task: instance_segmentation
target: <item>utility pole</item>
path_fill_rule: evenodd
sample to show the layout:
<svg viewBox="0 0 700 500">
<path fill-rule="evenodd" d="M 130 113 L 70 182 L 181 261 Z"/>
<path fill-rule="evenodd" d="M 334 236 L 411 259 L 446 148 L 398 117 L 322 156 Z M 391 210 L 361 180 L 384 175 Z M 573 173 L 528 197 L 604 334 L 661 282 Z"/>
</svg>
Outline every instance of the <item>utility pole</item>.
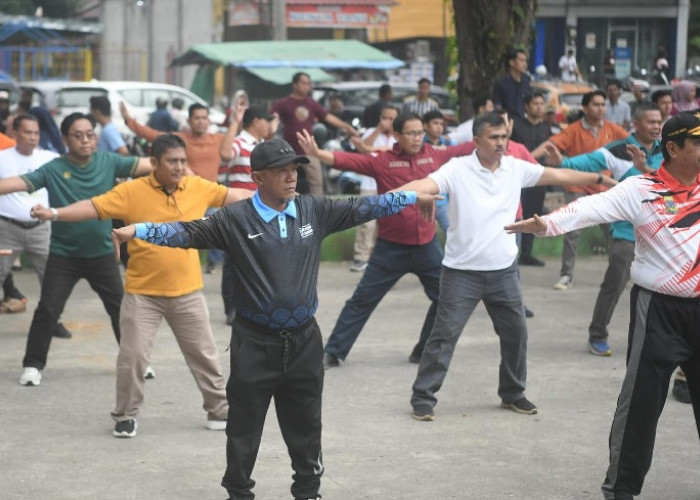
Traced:
<svg viewBox="0 0 700 500">
<path fill-rule="evenodd" d="M 272 40 L 287 40 L 286 15 L 286 0 L 271 0 L 271 14 L 272 36 Z"/>
</svg>

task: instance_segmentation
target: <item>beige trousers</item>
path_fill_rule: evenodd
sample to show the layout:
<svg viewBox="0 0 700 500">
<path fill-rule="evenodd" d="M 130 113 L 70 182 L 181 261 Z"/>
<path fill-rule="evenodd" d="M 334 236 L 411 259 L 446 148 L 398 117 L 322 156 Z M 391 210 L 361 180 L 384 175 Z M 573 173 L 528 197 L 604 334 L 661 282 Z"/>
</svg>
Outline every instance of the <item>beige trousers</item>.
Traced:
<svg viewBox="0 0 700 500">
<path fill-rule="evenodd" d="M 207 305 L 201 290 L 178 297 L 149 296 L 125 293 L 121 306 L 120 317 L 121 338 L 117 364 L 116 406 L 111 415 L 116 422 L 136 418 L 144 399 L 144 372 L 150 363 L 150 357 L 157 331 L 164 317 L 174 334 L 188 366 L 203 397 L 203 408 L 212 419 L 225 419 L 228 411 L 225 388 L 226 384 L 220 365 L 218 352 L 211 329 Z"/>
</svg>

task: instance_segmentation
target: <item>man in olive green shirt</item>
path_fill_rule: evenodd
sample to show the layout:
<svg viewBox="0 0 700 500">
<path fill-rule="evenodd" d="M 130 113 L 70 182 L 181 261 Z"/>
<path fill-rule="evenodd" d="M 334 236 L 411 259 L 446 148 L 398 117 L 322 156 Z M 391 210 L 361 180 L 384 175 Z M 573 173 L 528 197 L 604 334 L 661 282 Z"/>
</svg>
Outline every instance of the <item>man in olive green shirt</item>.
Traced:
<svg viewBox="0 0 700 500">
<path fill-rule="evenodd" d="M 50 347 L 52 327 L 60 316 L 75 285 L 80 279 L 85 278 L 101 299 L 110 318 L 116 339 L 119 341 L 119 313 L 123 292 L 123 287 L 111 240 L 111 222 L 93 220 L 76 223 L 57 223 L 54 217 L 48 259 L 41 291 L 41 297 L 31 323 L 23 364 L 24 370 L 20 380 L 21 385 L 34 386 L 39 385 Z M 75 112 L 64 119 L 61 125 L 61 132 L 69 153 L 47 163 L 29 174 L 0 180 L 0 194 L 21 191 L 31 192 L 45 187 L 49 194 L 49 205 L 55 209 L 111 190 L 116 178 L 132 177 L 146 174 L 152 170 L 149 158 L 125 157 L 111 153 L 95 152 L 96 140 L 93 120 L 89 115 Z"/>
</svg>

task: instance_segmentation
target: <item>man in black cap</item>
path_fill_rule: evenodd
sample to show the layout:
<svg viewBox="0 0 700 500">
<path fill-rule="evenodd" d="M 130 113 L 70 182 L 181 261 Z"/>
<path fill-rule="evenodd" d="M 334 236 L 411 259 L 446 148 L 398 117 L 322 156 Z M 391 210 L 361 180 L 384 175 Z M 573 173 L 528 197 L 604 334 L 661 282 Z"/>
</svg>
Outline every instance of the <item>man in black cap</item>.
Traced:
<svg viewBox="0 0 700 500">
<path fill-rule="evenodd" d="M 295 499 L 317 499 L 323 467 L 321 453 L 321 398 L 323 379 L 321 332 L 313 316 L 318 308 L 317 283 L 321 242 L 325 236 L 382 216 L 392 215 L 418 200 L 422 208 L 431 209 L 438 196 L 399 191 L 376 196 L 332 200 L 328 198 L 296 195 L 297 168 L 309 162 L 307 156 L 298 156 L 286 140 L 272 139 L 256 146 L 251 155 L 252 178 L 259 188 L 250 200 L 228 206 L 207 219 L 187 223 L 143 224 L 131 225 L 114 231 L 115 243 L 136 237 L 158 245 L 186 248 L 219 248 L 227 251 L 233 262 L 236 316 L 233 323 L 231 345 L 231 372 L 227 387 L 229 406 L 227 430 L 227 468 L 222 483 L 233 500 L 254 499 L 252 473 L 270 400 L 274 397 L 279 424 L 289 452 L 295 473 L 291 491 Z"/>
<path fill-rule="evenodd" d="M 632 291 L 627 368 L 610 433 L 610 463 L 602 489 L 606 500 L 630 500 L 640 494 L 644 479 L 651 465 L 657 424 L 666 399 L 671 375 L 678 365 L 685 371 L 697 427 L 700 434 L 700 344 L 698 338 L 700 283 L 700 113 L 692 111 L 675 115 L 663 126 L 661 146 L 664 162 L 658 170 L 643 175 L 630 177 L 609 191 L 581 198 L 545 217 L 536 217 L 507 226 L 508 232 L 526 232 L 549 236 L 606 222 L 629 221 L 634 226 L 636 241 L 635 256 L 631 266 Z"/>
</svg>

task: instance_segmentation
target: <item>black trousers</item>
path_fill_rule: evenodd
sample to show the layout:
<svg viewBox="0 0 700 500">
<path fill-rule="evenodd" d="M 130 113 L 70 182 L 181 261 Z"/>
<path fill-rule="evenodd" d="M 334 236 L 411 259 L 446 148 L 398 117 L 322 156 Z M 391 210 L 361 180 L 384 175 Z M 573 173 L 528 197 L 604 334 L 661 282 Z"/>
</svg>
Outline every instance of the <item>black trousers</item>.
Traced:
<svg viewBox="0 0 700 500">
<path fill-rule="evenodd" d="M 607 498 L 615 498 L 613 494 L 628 493 L 638 495 L 641 491 L 645 476 L 651 464 L 657 425 L 666 400 L 671 376 L 678 365 L 686 374 L 697 427 L 700 435 L 700 323 L 700 298 L 688 299 L 664 295 L 647 290 L 635 285 L 631 293 L 631 310 L 626 373 L 618 400 L 610 435 L 610 463 L 602 489 Z"/>
<path fill-rule="evenodd" d="M 52 338 L 52 332 L 76 283 L 81 279 L 86 279 L 93 290 L 98 294 L 110 318 L 116 341 L 120 341 L 119 318 L 121 301 L 124 293 L 122 281 L 114 254 L 96 258 L 68 258 L 49 254 L 41 290 L 40 300 L 34 314 L 30 328 L 23 363 L 23 367 L 34 367 L 41 370 L 45 367 Z"/>
<path fill-rule="evenodd" d="M 290 456 L 294 472 L 291 493 L 296 498 L 309 499 L 317 496 L 323 471 L 321 452 L 321 399 L 324 373 L 322 365 L 322 340 L 320 330 L 314 319 L 297 330 L 270 331 L 260 327 L 242 318 L 236 318 L 233 325 L 230 352 L 231 374 L 227 384 L 227 395 L 229 409 L 226 432 L 227 436 L 227 468 L 221 484 L 228 491 L 231 500 L 249 500 L 255 497 L 252 491 L 255 484 L 251 477 L 259 449 L 265 419 L 271 399 L 274 398 L 279 426 Z"/>
<path fill-rule="evenodd" d="M 523 220 L 533 217 L 535 214 L 542 215 L 543 208 L 546 194 L 546 186 L 537 186 L 528 188 L 521 189 L 521 202 L 522 206 Z M 535 235 L 530 233 L 522 233 L 520 254 L 523 256 L 531 256 Z"/>
</svg>

